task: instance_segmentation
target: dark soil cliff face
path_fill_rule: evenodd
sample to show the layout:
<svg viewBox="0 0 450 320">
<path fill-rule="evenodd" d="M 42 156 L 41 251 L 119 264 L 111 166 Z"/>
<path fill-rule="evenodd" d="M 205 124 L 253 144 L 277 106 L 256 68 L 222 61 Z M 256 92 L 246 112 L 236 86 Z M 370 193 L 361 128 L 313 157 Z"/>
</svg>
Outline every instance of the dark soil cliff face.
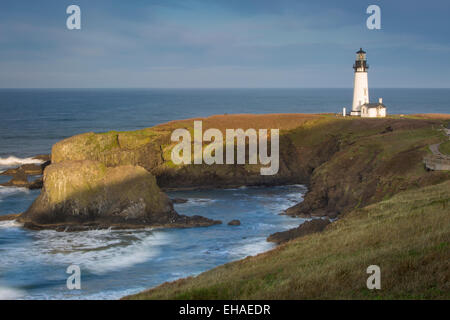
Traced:
<svg viewBox="0 0 450 320">
<path fill-rule="evenodd" d="M 284 231 L 275 233 L 271 235 L 267 238 L 267 241 L 276 243 L 281 244 L 289 241 L 295 239 L 309 235 L 315 233 L 322 232 L 331 222 L 327 219 L 315 219 L 302 223 L 299 227 Z"/>
<path fill-rule="evenodd" d="M 173 122 L 134 132 L 111 132 L 100 134 L 89 133 L 69 138 L 55 144 L 52 150 L 52 162 L 57 163 L 72 160 L 96 160 L 108 167 L 128 165 L 139 165 L 155 176 L 159 187 L 164 189 L 233 187 L 244 185 L 276 185 L 294 183 L 307 183 L 311 187 L 303 202 L 287 210 L 287 214 L 305 216 L 333 216 L 389 197 L 402 190 L 437 183 L 449 178 L 449 172 L 427 172 L 423 167 L 422 158 L 427 152 L 427 146 L 443 139 L 437 129 L 443 120 L 394 118 L 383 119 L 339 118 L 329 115 L 298 115 L 242 115 L 216 116 L 202 119 L 204 130 L 211 128 L 225 129 L 280 128 L 280 171 L 274 176 L 260 176 L 260 165 L 189 165 L 177 166 L 171 162 L 170 156 L 174 143 L 170 141 L 171 132 L 177 128 L 186 128 L 192 131 L 194 119 Z"/>
<path fill-rule="evenodd" d="M 326 215 L 332 217 L 388 198 L 401 191 L 433 184 L 437 184 L 450 178 L 450 172 L 429 172 L 425 170 L 422 160 L 428 151 L 428 145 L 441 138 L 437 129 L 440 124 L 429 121 L 407 120 L 381 120 L 376 119 L 355 121 L 341 133 L 339 139 L 340 148 L 329 160 L 314 170 L 311 178 L 310 191 L 306 196 L 303 202 L 287 210 L 286 214 L 306 217 Z"/>
</svg>

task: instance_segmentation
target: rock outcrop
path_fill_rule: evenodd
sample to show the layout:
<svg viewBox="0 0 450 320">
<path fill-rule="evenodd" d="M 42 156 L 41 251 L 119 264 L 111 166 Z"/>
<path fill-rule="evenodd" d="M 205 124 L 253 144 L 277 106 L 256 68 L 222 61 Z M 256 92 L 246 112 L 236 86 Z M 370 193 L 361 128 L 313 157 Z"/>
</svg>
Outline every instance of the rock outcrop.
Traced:
<svg viewBox="0 0 450 320">
<path fill-rule="evenodd" d="M 19 169 L 16 169 L 13 175 L 13 178 L 8 182 L 1 185 L 3 186 L 8 186 L 21 187 L 28 186 L 29 183 L 27 174 L 25 172 L 22 168 L 17 168 Z"/>
<path fill-rule="evenodd" d="M 173 200 L 172 198 L 172 203 L 175 204 L 183 204 L 188 202 L 188 200 L 187 199 L 179 198 L 174 198 Z"/>
<path fill-rule="evenodd" d="M 11 176 L 13 176 L 11 180 L 5 183 L 1 183 L 0 186 L 11 187 L 21 187 L 31 189 L 38 189 L 42 188 L 43 182 L 43 181 L 42 177 L 39 177 L 30 182 L 28 176 L 24 170 L 20 167 L 16 169 L 14 169 L 14 174 Z"/>
<path fill-rule="evenodd" d="M 141 167 L 131 165 L 112 167 L 107 167 L 99 161 L 84 160 L 86 161 L 66 161 L 48 166 L 44 174 L 44 187 L 40 195 L 32 205 L 19 219 L 26 227 L 36 229 L 50 228 L 60 230 L 81 230 L 95 228 L 135 228 L 152 226 L 181 227 L 208 226 L 220 222 L 197 216 L 192 217 L 182 216 L 176 213 L 169 198 L 160 190 L 153 175 Z"/>
<path fill-rule="evenodd" d="M 279 244 L 301 237 L 314 233 L 321 232 L 325 229 L 326 226 L 330 224 L 330 221 L 327 219 L 316 219 L 305 222 L 296 228 L 281 232 L 274 233 L 267 238 L 267 241 L 272 242 Z"/>
<path fill-rule="evenodd" d="M 8 214 L 4 215 L 0 215 L 0 221 L 6 221 L 15 220 L 19 218 L 20 216 L 20 214 Z"/>
<path fill-rule="evenodd" d="M 39 175 L 43 174 L 43 172 L 46 166 L 50 165 L 50 155 L 38 155 L 32 158 L 38 160 L 42 161 L 43 162 L 38 164 L 34 163 L 24 164 L 16 168 L 14 168 L 8 169 L 0 173 L 0 175 L 14 176 L 15 175 L 20 172 L 23 172 L 27 175 Z"/>
<path fill-rule="evenodd" d="M 0 173 L 0 175 L 8 176 L 12 176 L 11 180 L 5 183 L 1 183 L 0 186 L 13 187 L 23 187 L 31 189 L 38 189 L 42 188 L 43 182 L 42 177 L 40 177 L 43 173 L 45 168 L 50 164 L 50 155 L 39 155 L 32 158 L 43 161 L 41 164 L 24 164 L 16 168 L 8 169 Z M 31 179 L 30 176 L 40 176 L 34 179 Z"/>
<path fill-rule="evenodd" d="M 229 226 L 240 226 L 241 224 L 240 220 L 234 219 L 236 220 L 232 220 L 229 222 L 228 223 Z"/>
<path fill-rule="evenodd" d="M 6 170 L 0 174 L 1 175 L 13 176 L 19 173 L 20 172 L 22 172 L 27 175 L 40 175 L 43 173 L 43 169 L 42 165 L 38 164 L 25 164 L 17 168 L 14 168 Z"/>
</svg>

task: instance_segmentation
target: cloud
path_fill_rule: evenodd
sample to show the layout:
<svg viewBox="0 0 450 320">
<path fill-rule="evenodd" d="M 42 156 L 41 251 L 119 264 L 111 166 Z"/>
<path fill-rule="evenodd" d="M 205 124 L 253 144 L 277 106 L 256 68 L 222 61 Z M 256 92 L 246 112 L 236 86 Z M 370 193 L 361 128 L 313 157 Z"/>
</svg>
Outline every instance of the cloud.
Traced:
<svg viewBox="0 0 450 320">
<path fill-rule="evenodd" d="M 450 70 L 450 62 L 434 60 L 435 55 L 448 54 L 450 46 L 448 40 L 430 37 L 422 33 L 405 30 L 399 23 L 407 23 L 407 18 L 386 13 L 382 31 L 370 31 L 365 28 L 364 3 L 352 1 L 339 4 L 329 1 L 318 4 L 295 1 L 240 1 L 136 1 L 133 6 L 117 1 L 79 2 L 82 9 L 82 31 L 68 31 L 65 27 L 65 14 L 60 14 L 61 5 L 57 8 L 44 0 L 45 13 L 35 6 L 35 16 L 28 11 L 22 19 L 17 7 L 0 4 L 1 17 L 0 30 L 0 86 L 53 87 L 199 87 L 242 86 L 246 87 L 317 86 L 340 87 L 344 82 L 351 86 L 351 67 L 356 49 L 362 46 L 368 48 L 369 62 L 384 70 L 383 77 L 397 80 L 400 87 L 402 77 L 395 74 L 396 70 L 409 70 L 408 83 L 411 77 L 417 77 L 416 85 L 430 85 L 434 81 L 429 71 L 430 79 L 423 79 L 424 70 L 433 70 L 439 63 L 440 74 Z M 381 77 L 375 77 L 374 86 L 382 86 Z M 449 83 L 439 75 L 440 83 Z"/>
</svg>

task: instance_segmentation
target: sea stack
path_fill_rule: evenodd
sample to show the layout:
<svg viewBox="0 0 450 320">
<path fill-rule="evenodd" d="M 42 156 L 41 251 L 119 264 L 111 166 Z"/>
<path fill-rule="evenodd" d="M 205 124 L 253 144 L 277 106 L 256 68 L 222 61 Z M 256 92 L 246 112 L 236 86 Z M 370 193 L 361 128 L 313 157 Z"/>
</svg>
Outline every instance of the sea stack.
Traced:
<svg viewBox="0 0 450 320">
<path fill-rule="evenodd" d="M 145 169 L 139 166 L 128 165 L 113 167 L 107 167 L 99 161 L 85 160 L 81 161 L 66 161 L 48 166 L 44 173 L 44 185 L 41 193 L 29 209 L 19 217 L 19 221 L 24 223 L 26 227 L 33 229 L 50 229 L 74 231 L 101 228 L 183 227 L 190 227 L 209 226 L 220 222 L 197 216 L 188 217 L 179 214 L 173 209 L 172 202 L 157 186 L 155 177 Z"/>
</svg>

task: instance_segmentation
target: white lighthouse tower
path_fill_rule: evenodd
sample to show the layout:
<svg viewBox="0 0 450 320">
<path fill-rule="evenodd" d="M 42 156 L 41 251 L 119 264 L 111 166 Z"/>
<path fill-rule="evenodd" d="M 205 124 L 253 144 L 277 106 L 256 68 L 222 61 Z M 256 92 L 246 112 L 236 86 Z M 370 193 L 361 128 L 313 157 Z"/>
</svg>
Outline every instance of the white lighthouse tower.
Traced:
<svg viewBox="0 0 450 320">
<path fill-rule="evenodd" d="M 353 102 L 351 114 L 353 116 L 361 116 L 361 107 L 364 105 L 369 103 L 368 75 L 367 71 L 369 67 L 367 63 L 366 56 L 366 52 L 361 49 L 355 54 L 357 54 L 355 63 L 353 67 L 355 72 L 354 81 L 354 87 Z"/>
</svg>

